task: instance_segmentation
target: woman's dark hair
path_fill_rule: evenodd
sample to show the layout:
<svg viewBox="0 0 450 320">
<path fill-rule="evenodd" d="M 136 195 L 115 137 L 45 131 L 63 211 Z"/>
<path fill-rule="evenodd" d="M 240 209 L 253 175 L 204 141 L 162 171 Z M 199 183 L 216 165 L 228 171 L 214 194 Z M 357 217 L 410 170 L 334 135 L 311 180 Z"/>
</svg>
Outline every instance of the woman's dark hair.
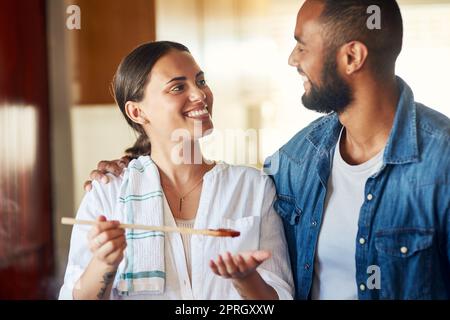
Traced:
<svg viewBox="0 0 450 320">
<path fill-rule="evenodd" d="M 150 141 L 142 126 L 132 121 L 127 115 L 125 110 L 125 106 L 128 101 L 139 102 L 143 100 L 145 87 L 149 80 L 149 75 L 152 69 L 158 60 L 170 51 L 174 50 L 190 52 L 187 47 L 179 43 L 167 41 L 157 41 L 143 44 L 136 48 L 122 60 L 113 79 L 112 88 L 114 97 L 116 102 L 129 125 L 139 134 L 137 140 L 133 146 L 125 151 L 128 157 L 136 158 L 142 155 L 149 155 L 151 151 Z"/>
</svg>

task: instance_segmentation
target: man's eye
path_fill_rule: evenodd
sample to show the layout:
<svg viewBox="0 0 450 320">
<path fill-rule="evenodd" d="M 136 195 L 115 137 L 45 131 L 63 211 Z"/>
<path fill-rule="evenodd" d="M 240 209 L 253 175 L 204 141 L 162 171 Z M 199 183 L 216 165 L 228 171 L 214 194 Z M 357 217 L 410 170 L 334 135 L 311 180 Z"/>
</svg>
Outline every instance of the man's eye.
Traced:
<svg viewBox="0 0 450 320">
<path fill-rule="evenodd" d="M 206 86 L 207 84 L 206 80 L 203 79 L 198 81 L 199 86 Z"/>
</svg>

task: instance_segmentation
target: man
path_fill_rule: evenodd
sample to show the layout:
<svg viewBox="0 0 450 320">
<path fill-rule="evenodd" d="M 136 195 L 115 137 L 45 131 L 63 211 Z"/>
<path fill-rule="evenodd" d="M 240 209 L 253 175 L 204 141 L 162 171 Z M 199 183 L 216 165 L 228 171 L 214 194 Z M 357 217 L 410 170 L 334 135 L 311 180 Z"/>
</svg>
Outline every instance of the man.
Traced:
<svg viewBox="0 0 450 320">
<path fill-rule="evenodd" d="M 305 107 L 329 114 L 313 123 L 299 133 L 266 162 L 266 167 L 279 167 L 273 174 L 279 198 L 274 207 L 284 219 L 296 286 L 296 298 L 343 299 L 448 299 L 450 295 L 450 225 L 450 165 L 450 123 L 448 118 L 414 101 L 412 92 L 405 82 L 395 76 L 395 62 L 402 45 L 402 18 L 396 1 L 330 1 L 308 0 L 298 13 L 295 31 L 296 46 L 289 59 L 289 63 L 296 68 L 304 80 L 305 93 L 302 99 Z M 381 29 L 369 29 L 367 25 L 369 5 L 377 5 L 381 10 Z"/>
<path fill-rule="evenodd" d="M 266 172 L 272 176 L 276 185 L 278 198 L 273 206 L 283 219 L 293 269 L 297 299 L 450 299 L 450 122 L 448 118 L 414 101 L 412 91 L 403 80 L 395 76 L 395 63 L 402 46 L 402 18 L 396 1 L 333 0 L 307 0 L 298 13 L 295 31 L 296 45 L 288 62 L 298 70 L 304 81 L 305 93 L 302 100 L 305 107 L 327 114 L 301 131 L 265 163 Z M 374 4 L 380 11 L 381 29 L 369 28 L 368 8 Z M 102 178 L 101 172 L 93 172 L 93 178 Z"/>
</svg>

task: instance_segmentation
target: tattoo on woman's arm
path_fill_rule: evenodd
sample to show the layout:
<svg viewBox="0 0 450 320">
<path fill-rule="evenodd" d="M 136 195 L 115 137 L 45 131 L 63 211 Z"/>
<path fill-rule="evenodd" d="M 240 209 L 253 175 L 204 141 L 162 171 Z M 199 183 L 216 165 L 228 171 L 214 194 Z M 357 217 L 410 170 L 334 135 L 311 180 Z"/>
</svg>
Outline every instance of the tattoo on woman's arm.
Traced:
<svg viewBox="0 0 450 320">
<path fill-rule="evenodd" d="M 111 284 L 114 279 L 115 276 L 115 272 L 108 272 L 103 275 L 103 280 L 100 282 L 103 284 L 97 296 L 98 299 L 103 299 L 104 295 L 109 284 Z"/>
</svg>

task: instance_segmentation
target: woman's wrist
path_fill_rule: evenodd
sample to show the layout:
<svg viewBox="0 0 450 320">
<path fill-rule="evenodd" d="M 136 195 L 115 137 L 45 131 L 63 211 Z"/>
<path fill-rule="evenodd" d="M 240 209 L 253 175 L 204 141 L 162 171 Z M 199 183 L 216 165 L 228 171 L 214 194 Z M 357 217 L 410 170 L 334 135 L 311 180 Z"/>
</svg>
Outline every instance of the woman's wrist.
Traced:
<svg viewBox="0 0 450 320">
<path fill-rule="evenodd" d="M 254 271 L 250 273 L 244 277 L 240 278 L 232 278 L 233 285 L 241 287 L 244 287 L 251 286 L 257 282 L 258 282 L 258 278 L 260 277 L 259 273 L 255 270 Z"/>
<path fill-rule="evenodd" d="M 105 262 L 101 260 L 94 257 L 94 262 L 96 266 L 97 270 L 100 270 L 104 272 L 117 272 L 118 268 L 118 265 L 112 265 Z"/>
<path fill-rule="evenodd" d="M 256 270 L 245 277 L 241 278 L 236 278 L 232 279 L 233 285 L 243 299 L 251 299 L 255 300 L 259 299 L 263 300 L 278 299 L 278 295 L 274 289 L 269 285 L 265 281 Z"/>
</svg>

